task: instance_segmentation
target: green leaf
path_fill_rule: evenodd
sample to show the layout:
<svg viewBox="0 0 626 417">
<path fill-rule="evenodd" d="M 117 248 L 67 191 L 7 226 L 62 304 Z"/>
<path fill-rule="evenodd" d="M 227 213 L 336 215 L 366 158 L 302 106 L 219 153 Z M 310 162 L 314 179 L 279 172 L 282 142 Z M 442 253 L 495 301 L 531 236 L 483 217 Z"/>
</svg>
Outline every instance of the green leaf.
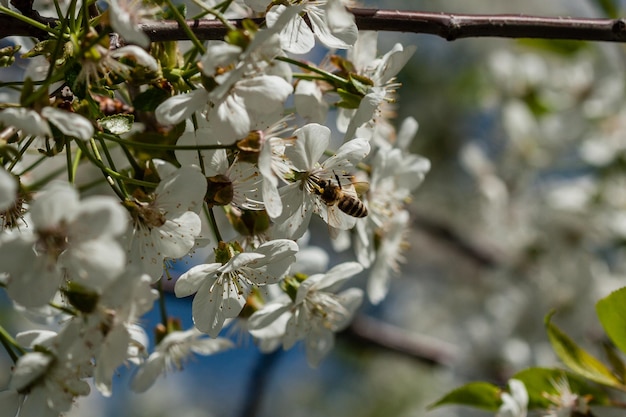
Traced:
<svg viewBox="0 0 626 417">
<path fill-rule="evenodd" d="M 119 135 L 126 133 L 131 130 L 134 120 L 133 115 L 121 114 L 105 117 L 98 120 L 99 125 L 105 130 L 110 133 L 114 134 Z"/>
<path fill-rule="evenodd" d="M 527 369 L 519 372 L 511 378 L 521 380 L 525 385 L 529 395 L 529 409 L 547 409 L 551 403 L 545 394 L 558 396 L 559 392 L 559 384 L 566 384 L 570 388 L 571 392 L 584 396 L 588 395 L 591 398 L 590 403 L 596 405 L 606 405 L 610 403 L 606 393 L 595 386 L 590 385 L 586 380 L 576 375 L 561 369 L 541 368 L 537 367 Z"/>
<path fill-rule="evenodd" d="M 558 357 L 562 360 L 564 364 L 574 372 L 592 381 L 605 385 L 621 389 L 625 388 L 620 382 L 605 365 L 592 355 L 580 347 L 570 338 L 556 326 L 550 322 L 552 313 L 546 317 L 545 322 L 549 338 L 553 348 Z"/>
<path fill-rule="evenodd" d="M 445 405 L 464 405 L 491 411 L 497 411 L 502 403 L 500 396 L 502 390 L 498 387 L 490 383 L 479 381 L 481 382 L 472 382 L 453 390 L 427 408 L 431 409 Z"/>
<path fill-rule="evenodd" d="M 596 306 L 596 310 L 599 319 L 603 327 L 607 334 L 613 342 L 621 351 L 626 353 L 626 287 L 615 291 L 606 297 L 597 302 Z"/>
</svg>

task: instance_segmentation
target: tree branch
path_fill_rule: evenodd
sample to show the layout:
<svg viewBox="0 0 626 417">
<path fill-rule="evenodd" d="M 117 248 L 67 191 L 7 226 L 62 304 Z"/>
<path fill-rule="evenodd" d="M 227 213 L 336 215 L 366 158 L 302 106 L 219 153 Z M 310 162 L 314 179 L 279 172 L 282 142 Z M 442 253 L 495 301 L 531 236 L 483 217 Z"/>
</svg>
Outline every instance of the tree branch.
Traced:
<svg viewBox="0 0 626 417">
<path fill-rule="evenodd" d="M 626 42 L 626 19 L 606 19 L 530 16 L 522 15 L 477 15 L 355 8 L 349 8 L 354 15 L 356 23 L 360 30 L 367 30 L 420 33 L 435 35 L 450 41 L 458 39 L 478 37 L 527 38 L 622 42 Z M 187 36 L 176 21 L 148 21 L 140 25 L 152 41 L 164 41 L 187 40 Z M 200 40 L 222 39 L 228 30 L 222 23 L 216 20 L 187 20 L 187 24 Z M 13 35 L 30 35 L 41 39 L 48 35 L 35 29 L 12 17 L 0 15 L 0 38 Z M 51 25 L 54 19 L 40 16 L 37 12 L 28 9 L 29 0 L 13 0 L 20 3 L 22 12 L 38 21 Z M 237 27 L 241 27 L 242 19 L 229 21 Z M 264 19 L 253 19 L 257 24 L 262 24 Z"/>
<path fill-rule="evenodd" d="M 350 12 L 354 14 L 357 26 L 362 30 L 422 33 L 436 35 L 450 41 L 458 39 L 476 37 L 533 38 L 622 42 L 626 42 L 626 19 L 603 19 L 514 15 L 478 15 L 435 13 L 410 11 L 351 8 Z M 186 38 L 184 31 L 174 21 L 144 22 L 142 27 L 152 41 L 181 40 Z M 203 40 L 223 38 L 227 30 L 221 22 L 214 20 L 190 20 L 186 22 L 199 39 Z M 232 25 L 241 27 L 241 20 L 231 20 Z M 259 25 L 264 19 L 253 19 Z"/>
</svg>

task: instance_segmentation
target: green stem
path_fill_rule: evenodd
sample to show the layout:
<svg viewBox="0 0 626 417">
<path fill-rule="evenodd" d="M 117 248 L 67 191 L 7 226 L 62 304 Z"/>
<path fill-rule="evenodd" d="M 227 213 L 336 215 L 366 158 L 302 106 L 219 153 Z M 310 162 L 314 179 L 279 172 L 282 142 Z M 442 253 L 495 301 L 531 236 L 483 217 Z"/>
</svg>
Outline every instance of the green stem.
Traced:
<svg viewBox="0 0 626 417">
<path fill-rule="evenodd" d="M 71 141 L 69 138 L 65 138 L 65 145 L 66 163 L 68 179 L 69 184 L 74 184 L 75 174 L 74 168 L 74 164 L 72 161 L 72 153 L 70 147 Z"/>
<path fill-rule="evenodd" d="M 170 9 L 175 19 L 183 30 L 187 36 L 189 40 L 193 43 L 196 48 L 204 54 L 207 51 L 202 43 L 196 36 L 188 25 L 186 24 L 184 16 L 181 15 L 179 11 L 173 3 L 172 0 L 164 0 Z"/>
<path fill-rule="evenodd" d="M 79 147 L 76 151 L 76 154 L 73 162 L 72 169 L 72 174 L 75 179 L 76 175 L 82 154 L 82 151 Z"/>
<path fill-rule="evenodd" d="M 318 74 L 302 73 L 294 73 L 291 75 L 295 78 L 302 80 L 323 81 L 327 81 L 327 77 Z"/>
<path fill-rule="evenodd" d="M 236 149 L 236 144 L 222 145 L 223 144 L 209 145 L 172 145 L 158 144 L 135 141 L 119 138 L 114 135 L 104 133 L 100 133 L 101 136 L 106 139 L 121 144 L 138 148 L 158 150 L 168 151 L 169 150 L 200 150 L 231 149 Z"/>
<path fill-rule="evenodd" d="M 323 70 L 314 66 L 286 57 L 277 57 L 274 59 L 291 64 L 315 73 L 322 75 L 324 79 L 333 84 L 337 86 L 347 87 L 350 84 L 348 80 L 331 73 Z"/>
<path fill-rule="evenodd" d="M 205 213 L 208 217 L 212 227 L 215 237 L 218 242 L 222 242 L 222 237 L 219 231 L 219 230 L 213 210 L 213 208 L 209 208 L 205 205 L 203 205 Z"/>
<path fill-rule="evenodd" d="M 26 353 L 26 352 L 8 332 L 3 328 L 5 327 L 0 326 L 0 341 L 11 358 L 15 364 L 19 358 L 13 349 L 17 350 L 22 355 Z"/>
<path fill-rule="evenodd" d="M 212 15 L 222 23 L 229 31 L 233 31 L 237 30 L 236 26 L 234 25 L 220 12 L 204 5 L 201 0 L 191 0 L 208 14 Z"/>
<path fill-rule="evenodd" d="M 102 146 L 102 150 L 106 158 L 109 165 L 113 171 L 118 172 L 113 159 L 103 138 L 98 138 L 98 139 Z M 128 194 L 124 182 L 118 179 L 117 183 L 119 188 L 123 195 L 127 196 Z M 94 140 L 92 139 L 93 146 L 97 148 Z"/>
<path fill-rule="evenodd" d="M 25 144 L 20 148 L 15 157 L 15 158 L 7 168 L 7 170 L 11 171 L 19 161 L 21 161 L 24 154 L 37 137 L 35 136 L 30 136 L 27 140 Z M 20 176 L 24 173 L 28 171 L 24 170 Z"/>
<path fill-rule="evenodd" d="M 75 317 L 76 316 L 78 315 L 76 311 L 76 310 L 69 308 L 65 306 L 56 304 L 52 302 L 51 302 L 47 304 L 49 305 L 49 306 L 62 312 Z"/>
</svg>

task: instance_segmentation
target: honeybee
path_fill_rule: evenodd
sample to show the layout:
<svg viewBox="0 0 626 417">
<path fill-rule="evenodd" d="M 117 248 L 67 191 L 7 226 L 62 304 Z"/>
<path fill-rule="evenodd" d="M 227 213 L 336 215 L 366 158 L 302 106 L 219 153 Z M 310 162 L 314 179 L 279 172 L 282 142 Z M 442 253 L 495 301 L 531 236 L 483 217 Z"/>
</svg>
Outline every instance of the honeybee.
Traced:
<svg viewBox="0 0 626 417">
<path fill-rule="evenodd" d="M 332 206 L 336 204 L 338 209 L 350 216 L 357 218 L 367 217 L 368 211 L 364 203 L 359 199 L 354 191 L 348 192 L 343 189 L 338 175 L 334 174 L 337 183 L 335 184 L 329 179 L 325 179 L 314 177 L 311 178 L 315 186 L 313 191 L 320 196 L 321 200 L 328 206 Z"/>
</svg>

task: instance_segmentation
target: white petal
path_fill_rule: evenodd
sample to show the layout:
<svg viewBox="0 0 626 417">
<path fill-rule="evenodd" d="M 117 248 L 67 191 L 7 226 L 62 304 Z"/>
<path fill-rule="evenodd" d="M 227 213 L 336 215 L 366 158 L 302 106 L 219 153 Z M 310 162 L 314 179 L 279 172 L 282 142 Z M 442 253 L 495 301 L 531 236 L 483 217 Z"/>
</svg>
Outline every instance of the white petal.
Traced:
<svg viewBox="0 0 626 417">
<path fill-rule="evenodd" d="M 94 379 L 96 388 L 106 397 L 112 396 L 112 378 L 117 368 L 126 360 L 128 347 L 130 340 L 129 334 L 124 325 L 117 325 L 108 333 L 103 343 L 99 346 L 100 352 L 97 358 Z"/>
<path fill-rule="evenodd" d="M 345 140 L 349 140 L 353 138 L 357 128 L 371 120 L 376 110 L 385 97 L 385 90 L 374 87 L 372 91 L 362 98 L 358 108 L 354 114 L 353 114 L 345 134 Z"/>
<path fill-rule="evenodd" d="M 293 91 L 292 85 L 280 77 L 272 75 L 263 75 L 252 78 L 243 80 L 237 83 L 235 88 L 236 94 L 240 96 L 244 101 L 246 108 L 257 114 L 265 114 L 273 112 L 277 108 L 282 107 L 282 104 Z"/>
<path fill-rule="evenodd" d="M 377 70 L 373 77 L 375 80 L 376 85 L 384 85 L 399 73 L 399 72 L 406 64 L 417 48 L 413 45 L 409 45 L 405 49 L 402 44 L 396 43 L 394 47 L 381 58 L 381 63 L 377 66 Z"/>
<path fill-rule="evenodd" d="M 183 166 L 172 174 L 161 181 L 155 191 L 156 197 L 155 205 L 165 211 L 165 216 L 172 219 L 175 215 L 190 211 L 196 213 L 200 212 L 207 186 L 207 180 L 198 167 L 192 166 Z"/>
<path fill-rule="evenodd" d="M 115 278 L 123 271 L 126 264 L 126 253 L 115 239 L 105 235 L 99 239 L 94 239 L 72 246 L 58 257 L 59 264 L 66 268 L 69 280 L 78 279 L 95 289 L 103 288 L 111 280 Z"/>
<path fill-rule="evenodd" d="M 329 105 L 323 98 L 321 91 L 316 82 L 305 80 L 300 80 L 295 88 L 294 101 L 298 115 L 299 114 L 310 122 L 319 123 L 324 123 L 326 119 L 329 107 Z"/>
<path fill-rule="evenodd" d="M 242 98 L 236 95 L 230 94 L 220 103 L 209 112 L 207 119 L 212 126 L 217 136 L 221 141 L 228 142 L 234 139 L 243 137 L 249 133 L 251 124 L 249 112 Z"/>
<path fill-rule="evenodd" d="M 295 312 L 287 322 L 285 329 L 285 333 L 283 337 L 283 345 L 284 349 L 289 349 L 298 341 L 304 338 L 308 334 L 311 329 L 311 321 L 305 317 L 301 317 L 302 309 L 300 309 Z"/>
<path fill-rule="evenodd" d="M 313 31 L 320 41 L 329 48 L 348 49 L 355 43 L 358 35 L 358 30 L 356 30 L 356 25 L 349 26 L 340 31 L 333 33 L 329 27 L 326 18 L 326 14 L 324 10 L 316 7 L 310 7 L 307 14 L 313 27 Z"/>
<path fill-rule="evenodd" d="M 84 117 L 78 114 L 51 107 L 45 107 L 41 112 L 42 116 L 46 118 L 62 132 L 68 136 L 83 140 L 88 140 L 94 136 L 94 128 L 91 122 Z"/>
<path fill-rule="evenodd" d="M 13 417 L 17 416 L 18 410 L 20 403 L 20 394 L 15 390 L 6 390 L 4 391 L 0 391 L 0 417 Z"/>
<path fill-rule="evenodd" d="M 297 138 L 293 146 L 286 149 L 285 154 L 292 162 L 297 169 L 306 170 L 313 168 L 328 147 L 330 140 L 330 130 L 328 127 L 314 123 L 310 123 L 295 131 L 294 133 Z"/>
<path fill-rule="evenodd" d="M 23 346 L 27 346 L 31 348 L 31 349 L 38 345 L 50 348 L 52 341 L 57 337 L 57 333 L 53 331 L 43 330 L 31 330 L 27 331 L 21 332 L 16 335 L 16 341 Z"/>
<path fill-rule="evenodd" d="M 221 273 L 227 273 L 238 270 L 242 267 L 254 261 L 266 257 L 262 254 L 253 252 L 245 252 L 236 254 L 233 258 L 228 261 L 229 262 L 219 269 Z"/>
<path fill-rule="evenodd" d="M 222 311 L 225 294 L 228 295 L 227 289 L 219 283 L 215 283 L 205 282 L 199 289 L 194 298 L 192 305 L 192 313 L 194 324 L 201 332 L 209 334 L 212 337 L 217 337 L 223 326 L 225 321 L 224 315 Z"/>
<path fill-rule="evenodd" d="M 337 295 L 341 304 L 345 309 L 347 313 L 344 316 L 338 315 L 341 319 L 334 322 L 334 331 L 340 331 L 347 327 L 350 323 L 355 312 L 362 303 L 364 294 L 363 290 L 359 288 L 350 288 Z"/>
<path fill-rule="evenodd" d="M 75 189 L 66 182 L 58 181 L 53 181 L 47 185 L 41 193 L 37 194 L 35 200 L 32 205 L 30 211 L 31 218 L 37 229 L 42 230 L 50 229 L 58 227 L 61 222 L 68 223 L 72 221 L 78 212 L 80 203 L 78 193 Z"/>
<path fill-rule="evenodd" d="M 17 193 L 17 182 L 15 178 L 9 173 L 5 169 L 0 168 L 0 212 L 5 211 L 14 204 L 16 199 Z"/>
<path fill-rule="evenodd" d="M 276 238 L 298 239 L 305 233 L 309 225 L 313 209 L 311 200 L 306 193 L 301 191 L 298 183 L 293 183 L 280 189 L 283 205 L 283 211 L 280 216 L 276 219 L 273 229 L 273 236 Z"/>
<path fill-rule="evenodd" d="M 146 48 L 150 45 L 150 41 L 148 37 L 133 20 L 133 16 L 129 12 L 129 10 L 118 3 L 118 0 L 107 0 L 111 8 L 109 14 L 112 28 L 116 32 L 128 43 L 133 43 L 145 48 Z M 130 2 L 124 1 L 125 5 Z"/>
<path fill-rule="evenodd" d="M 19 416 L 55 417 L 59 417 L 59 411 L 52 409 L 50 402 L 50 394 L 44 385 L 37 385 L 29 392 L 22 404 Z"/>
<path fill-rule="evenodd" d="M 186 297 L 197 292 L 202 284 L 207 280 L 214 281 L 216 278 L 215 273 L 221 265 L 220 263 L 213 263 L 209 264 L 205 264 L 194 266 L 178 278 L 174 287 L 175 295 L 179 298 Z"/>
<path fill-rule="evenodd" d="M 36 257 L 33 251 L 32 243 L 20 241 L 11 243 L 11 247 L 3 245 L 2 248 L 3 253 L 2 258 L 11 256 L 13 258 L 10 262 L 13 266 L 13 271 L 6 289 L 9 297 L 19 304 L 25 307 L 40 307 L 48 303 L 55 294 L 61 282 L 62 276 L 60 270 L 54 263 L 56 261 L 50 261 L 44 257 Z M 17 244 L 23 244 L 22 249 L 17 250 Z M 38 289 L 33 292 L 33 288 Z"/>
<path fill-rule="evenodd" d="M 199 215 L 193 212 L 187 211 L 175 219 L 167 220 L 161 227 L 152 229 L 151 234 L 153 242 L 158 243 L 161 254 L 165 257 L 174 258 L 179 258 L 187 255 L 194 246 L 195 242 L 194 238 L 199 235 L 201 228 L 201 221 Z"/>
<path fill-rule="evenodd" d="M 370 152 L 370 145 L 368 141 L 360 138 L 356 138 L 345 143 L 338 149 L 336 154 L 324 161 L 322 165 L 325 169 L 330 171 L 334 170 L 340 172 L 351 171 L 355 165 L 363 160 Z"/>
<path fill-rule="evenodd" d="M 334 267 L 325 274 L 324 279 L 319 282 L 315 287 L 316 290 L 322 290 L 330 292 L 334 292 L 344 281 L 359 273 L 363 270 L 363 266 L 356 262 L 345 262 Z"/>
<path fill-rule="evenodd" d="M 82 240 L 87 240 L 105 236 L 111 236 L 116 237 L 122 235 L 126 230 L 128 223 L 128 214 L 117 199 L 111 197 L 101 196 L 93 196 L 81 201 L 74 221 L 71 226 L 71 233 L 75 239 Z"/>
<path fill-rule="evenodd" d="M 208 94 L 205 89 L 200 88 L 184 94 L 179 94 L 169 98 L 162 103 L 156 108 L 155 113 L 158 122 L 163 125 L 175 125 L 185 120 L 197 111 L 201 111 L 207 104 L 208 98 Z"/>
<path fill-rule="evenodd" d="M 155 352 L 138 368 L 130 384 L 131 389 L 135 392 L 140 393 L 144 392 L 153 385 L 156 380 L 165 369 L 165 355 L 159 352 Z"/>
<path fill-rule="evenodd" d="M 285 333 L 285 328 L 287 320 L 290 316 L 288 312 L 292 305 L 291 301 L 287 299 L 281 302 L 274 302 L 266 304 L 259 310 L 252 314 L 248 320 L 248 331 L 255 337 L 261 339 L 279 337 Z"/>
<path fill-rule="evenodd" d="M 360 73 L 364 73 L 375 61 L 377 56 L 377 46 L 378 32 L 374 31 L 359 31 L 358 38 L 353 48 L 348 51 L 348 58 L 355 66 Z"/>
<path fill-rule="evenodd" d="M 268 178 L 264 177 L 262 189 L 263 197 L 263 202 L 267 213 L 270 218 L 274 219 L 278 217 L 281 213 L 283 208 L 282 203 L 278 189 L 276 185 L 271 182 Z"/>
<path fill-rule="evenodd" d="M 310 51 L 315 46 L 315 41 L 313 33 L 302 17 L 296 15 L 288 21 L 280 33 L 281 48 L 288 52 L 299 54 L 304 54 Z M 268 27 L 274 27 L 278 20 L 280 15 L 288 8 L 282 5 L 274 7 L 266 14 L 266 18 Z"/>
<path fill-rule="evenodd" d="M 235 346 L 231 340 L 223 338 L 213 339 L 203 338 L 195 341 L 192 346 L 191 350 L 195 353 L 203 355 L 209 355 L 226 350 Z"/>
<path fill-rule="evenodd" d="M 53 357 L 39 352 L 30 352 L 20 357 L 17 362 L 13 371 L 9 387 L 12 389 L 19 391 L 26 388 L 38 378 L 44 374 L 53 361 Z"/>
<path fill-rule="evenodd" d="M 226 67 L 233 63 L 235 63 L 242 51 L 241 47 L 233 45 L 221 41 L 219 42 L 214 42 L 208 46 L 205 53 L 200 60 L 202 71 L 204 74 L 210 77 L 215 75 L 217 70 L 223 67 Z"/>
<path fill-rule="evenodd" d="M 123 57 L 130 58 L 134 59 L 139 65 L 153 72 L 158 71 L 158 64 L 154 57 L 152 56 L 146 51 L 140 47 L 135 45 L 128 45 L 116 49 L 109 53 L 111 56 L 117 58 Z M 139 46 L 147 47 L 143 45 Z"/>
<path fill-rule="evenodd" d="M 51 132 L 47 121 L 38 113 L 32 110 L 24 108 L 8 108 L 0 112 L 0 125 L 7 127 L 11 126 L 21 130 L 27 135 L 40 136 L 51 136 Z"/>
</svg>

